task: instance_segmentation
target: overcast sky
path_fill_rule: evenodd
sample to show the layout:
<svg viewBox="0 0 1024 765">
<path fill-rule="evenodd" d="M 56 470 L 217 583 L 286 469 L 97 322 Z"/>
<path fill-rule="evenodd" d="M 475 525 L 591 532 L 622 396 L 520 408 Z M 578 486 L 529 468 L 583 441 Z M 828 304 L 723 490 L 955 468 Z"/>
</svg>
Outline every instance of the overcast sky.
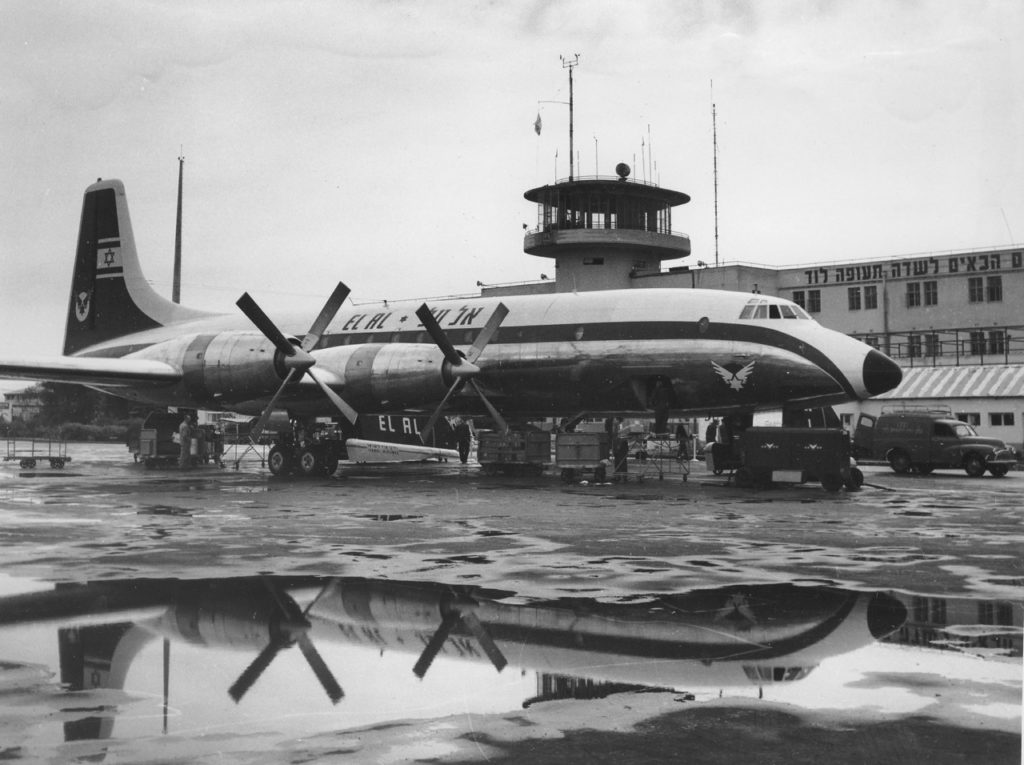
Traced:
<svg viewBox="0 0 1024 765">
<path fill-rule="evenodd" d="M 554 264 L 522 253 L 523 224 L 536 225 L 536 211 L 522 192 L 568 175 L 568 107 L 568 84 L 559 55 L 580 55 L 575 77 L 576 174 L 610 174 L 620 160 L 694 199 L 674 214 L 674 228 L 691 236 L 694 260 L 714 261 L 711 83 L 717 108 L 720 258 L 777 266 L 1005 245 L 1024 241 L 1024 4 L 1017 0 L 891 0 L 756 2 L 545 0 L 533 2 L 354 0 L 322 2 L 52 2 L 3 0 L 0 33 L 0 131 L 5 202 L 1 207 L 0 355 L 60 352 L 83 189 L 98 177 L 124 180 L 144 270 L 158 292 L 170 295 L 178 155 L 186 154 L 182 302 L 226 312 L 247 289 L 272 313 L 296 307 L 314 317 L 336 280 L 347 281 L 356 301 L 472 292 L 477 284 L 537 279 Z"/>
</svg>

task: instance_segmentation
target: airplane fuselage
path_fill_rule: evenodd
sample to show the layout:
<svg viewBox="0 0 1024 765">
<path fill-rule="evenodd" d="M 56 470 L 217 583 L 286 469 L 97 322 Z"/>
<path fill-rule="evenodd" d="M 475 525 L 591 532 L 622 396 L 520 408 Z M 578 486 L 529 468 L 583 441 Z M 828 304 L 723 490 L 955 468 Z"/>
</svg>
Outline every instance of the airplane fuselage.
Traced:
<svg viewBox="0 0 1024 765">
<path fill-rule="evenodd" d="M 892 375 L 888 360 L 862 343 L 820 325 L 785 300 L 732 292 L 683 289 L 646 289 L 432 301 L 430 310 L 458 350 L 467 348 L 500 301 L 509 308 L 508 316 L 477 363 L 481 371 L 477 381 L 502 412 L 519 417 L 568 415 L 580 412 L 636 412 L 653 410 L 660 395 L 674 413 L 747 411 L 789 405 L 812 406 L 869 396 L 883 388 L 878 378 Z M 284 376 L 273 345 L 240 314 L 211 316 L 134 333 L 83 350 L 77 355 L 155 360 L 182 370 L 181 380 L 172 385 L 110 388 L 110 392 L 152 404 L 260 412 Z M 443 356 L 414 313 L 419 301 L 347 307 L 340 311 L 312 351 L 319 372 L 358 411 L 396 411 L 422 409 L 442 398 L 452 379 Z M 334 410 L 312 383 L 300 382 L 288 389 L 278 405 L 300 415 L 332 414 Z M 786 318 L 776 309 L 774 318 L 753 318 L 752 305 L 786 305 Z M 279 320 L 283 332 L 301 337 L 307 316 Z M 477 412 L 476 397 L 462 394 L 452 408 Z"/>
</svg>

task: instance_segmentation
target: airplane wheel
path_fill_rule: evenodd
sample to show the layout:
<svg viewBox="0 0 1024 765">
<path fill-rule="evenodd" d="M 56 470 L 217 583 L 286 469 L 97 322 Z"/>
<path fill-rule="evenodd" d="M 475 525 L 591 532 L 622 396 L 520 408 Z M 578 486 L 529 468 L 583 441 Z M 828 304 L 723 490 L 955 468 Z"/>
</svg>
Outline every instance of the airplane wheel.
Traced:
<svg viewBox="0 0 1024 765">
<path fill-rule="evenodd" d="M 318 474 L 322 467 L 322 462 L 318 454 L 313 449 L 303 449 L 299 456 L 298 463 L 298 468 L 303 476 L 314 476 Z"/>
<path fill-rule="evenodd" d="M 290 453 L 276 445 L 271 448 L 267 458 L 267 463 L 270 470 L 273 475 L 286 475 L 291 471 L 292 461 Z"/>
</svg>

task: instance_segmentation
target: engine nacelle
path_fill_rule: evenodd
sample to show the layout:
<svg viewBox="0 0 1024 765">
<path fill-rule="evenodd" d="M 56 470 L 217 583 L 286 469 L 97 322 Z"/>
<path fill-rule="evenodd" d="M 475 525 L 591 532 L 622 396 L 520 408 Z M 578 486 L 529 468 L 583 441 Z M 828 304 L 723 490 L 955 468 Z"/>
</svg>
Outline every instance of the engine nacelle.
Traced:
<svg viewBox="0 0 1024 765">
<path fill-rule="evenodd" d="M 163 361 L 183 370 L 183 378 L 175 392 L 179 401 L 184 393 L 199 406 L 221 406 L 267 399 L 277 390 L 288 372 L 281 355 L 269 340 L 258 332 L 228 332 L 212 335 L 187 335 L 150 346 L 132 356 Z M 381 407 L 394 408 L 413 407 L 436 402 L 443 397 L 454 379 L 442 352 L 433 344 L 365 344 L 333 347 L 312 352 L 317 369 L 325 371 L 332 384 L 343 383 L 338 393 L 358 411 L 375 411 Z"/>
<path fill-rule="evenodd" d="M 381 406 L 392 408 L 414 407 L 438 401 L 447 391 L 453 380 L 442 352 L 433 344 L 404 344 L 364 344 L 353 346 L 340 346 L 313 352 L 319 369 L 328 371 L 345 383 L 340 395 L 357 410 L 372 411 Z"/>
<path fill-rule="evenodd" d="M 271 396 L 280 385 L 287 372 L 274 345 L 258 332 L 228 332 L 214 335 L 187 335 L 151 346 L 137 353 L 133 357 L 156 359 L 181 368 L 184 374 L 178 393 L 185 393 L 198 405 L 211 405 L 258 399 Z"/>
</svg>

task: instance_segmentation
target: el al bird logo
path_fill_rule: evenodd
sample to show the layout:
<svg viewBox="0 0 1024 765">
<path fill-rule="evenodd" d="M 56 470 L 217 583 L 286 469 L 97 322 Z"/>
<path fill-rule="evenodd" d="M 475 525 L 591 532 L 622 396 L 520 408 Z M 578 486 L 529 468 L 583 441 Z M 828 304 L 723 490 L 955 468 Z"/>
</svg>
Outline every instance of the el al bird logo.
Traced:
<svg viewBox="0 0 1024 765">
<path fill-rule="evenodd" d="M 740 391 L 751 374 L 755 365 L 755 361 L 752 361 L 738 371 L 734 373 L 713 361 L 711 363 L 714 370 L 731 389 L 735 391 Z"/>
</svg>

